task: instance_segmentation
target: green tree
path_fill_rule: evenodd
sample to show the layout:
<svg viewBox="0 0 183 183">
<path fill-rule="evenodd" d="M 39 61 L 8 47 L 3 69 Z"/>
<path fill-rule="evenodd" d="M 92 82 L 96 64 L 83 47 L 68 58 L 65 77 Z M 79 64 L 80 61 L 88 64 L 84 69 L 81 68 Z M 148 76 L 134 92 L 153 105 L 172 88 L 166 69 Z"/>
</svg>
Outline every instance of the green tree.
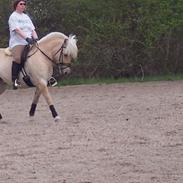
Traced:
<svg viewBox="0 0 183 183">
<path fill-rule="evenodd" d="M 104 0 L 67 0 L 63 1 L 59 0 L 46 1 L 38 0 L 28 1 L 28 12 L 32 18 L 35 24 L 40 37 L 50 32 L 55 31 L 64 32 L 67 36 L 71 33 L 76 34 L 78 38 L 79 54 L 78 60 L 74 67 L 74 71 L 71 77 L 116 77 L 127 76 L 140 77 L 144 74 L 176 73 L 181 72 L 183 68 L 182 57 L 182 50 L 183 44 L 182 40 L 183 26 L 183 1 L 179 0 Z M 8 40 L 8 26 L 7 22 L 10 12 L 11 14 L 10 0 L 0 0 L 0 34 L 1 38 L 0 47 L 7 46 Z"/>
</svg>

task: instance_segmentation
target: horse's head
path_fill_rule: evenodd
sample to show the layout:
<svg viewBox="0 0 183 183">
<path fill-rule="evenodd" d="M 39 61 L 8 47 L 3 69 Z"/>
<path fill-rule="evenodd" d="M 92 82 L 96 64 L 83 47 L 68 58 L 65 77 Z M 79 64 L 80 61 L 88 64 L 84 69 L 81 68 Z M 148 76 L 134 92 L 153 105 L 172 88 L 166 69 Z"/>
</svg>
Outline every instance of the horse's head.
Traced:
<svg viewBox="0 0 183 183">
<path fill-rule="evenodd" d="M 56 64 L 68 65 L 71 64 L 72 60 L 74 60 L 77 58 L 78 50 L 76 43 L 77 43 L 77 40 L 75 35 L 70 35 L 69 37 L 59 32 L 53 32 L 44 37 L 38 42 L 44 50 L 44 55 L 48 55 L 46 57 L 50 60 L 54 62 Z M 49 55 L 49 59 L 48 57 Z"/>
<path fill-rule="evenodd" d="M 70 35 L 69 37 L 65 37 L 62 41 L 60 46 L 58 50 L 58 47 L 57 50 L 55 54 L 54 53 L 54 58 L 53 58 L 57 64 L 68 65 L 70 65 L 72 61 L 76 59 L 77 58 L 78 50 L 76 43 L 77 43 L 77 40 L 75 35 Z"/>
<path fill-rule="evenodd" d="M 45 56 L 53 63 L 59 66 L 59 70 L 63 71 L 61 72 L 64 73 L 69 73 L 70 71 L 70 66 L 73 60 L 74 60 L 77 58 L 78 50 L 76 43 L 77 43 L 77 40 L 75 35 L 70 35 L 69 37 L 61 33 L 57 32 L 53 32 L 44 37 L 38 42 L 41 48 L 37 47 L 41 52 L 44 56 Z M 41 50 L 43 47 L 44 51 Z"/>
</svg>

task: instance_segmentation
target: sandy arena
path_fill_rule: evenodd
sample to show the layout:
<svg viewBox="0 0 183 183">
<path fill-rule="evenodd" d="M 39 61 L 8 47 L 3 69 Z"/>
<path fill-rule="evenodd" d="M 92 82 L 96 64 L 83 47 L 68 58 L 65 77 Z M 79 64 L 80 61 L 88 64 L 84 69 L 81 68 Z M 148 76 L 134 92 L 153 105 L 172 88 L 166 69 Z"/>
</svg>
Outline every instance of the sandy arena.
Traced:
<svg viewBox="0 0 183 183">
<path fill-rule="evenodd" d="M 35 116 L 30 118 L 28 115 L 34 92 L 34 89 L 19 90 L 15 91 L 11 90 L 7 90 L 4 94 L 0 96 L 0 108 L 3 118 L 0 122 L 0 183 L 183 183 L 183 81 L 178 81 L 174 82 L 158 82 L 98 85 L 69 86 L 58 88 L 50 88 L 56 108 L 60 115 L 61 119 L 58 123 L 54 122 L 48 107 L 43 97 L 41 97 L 37 109 Z"/>
</svg>

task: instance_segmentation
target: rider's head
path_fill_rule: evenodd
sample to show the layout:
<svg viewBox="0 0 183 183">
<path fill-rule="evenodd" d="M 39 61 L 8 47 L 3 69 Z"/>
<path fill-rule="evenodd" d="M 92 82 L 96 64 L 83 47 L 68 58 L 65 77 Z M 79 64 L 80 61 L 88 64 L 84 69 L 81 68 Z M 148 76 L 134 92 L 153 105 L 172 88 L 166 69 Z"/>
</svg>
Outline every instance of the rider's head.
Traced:
<svg viewBox="0 0 183 183">
<path fill-rule="evenodd" d="M 25 5 L 26 4 L 26 0 L 14 0 L 13 5 L 13 9 L 16 10 L 17 6 L 20 5 Z"/>
</svg>

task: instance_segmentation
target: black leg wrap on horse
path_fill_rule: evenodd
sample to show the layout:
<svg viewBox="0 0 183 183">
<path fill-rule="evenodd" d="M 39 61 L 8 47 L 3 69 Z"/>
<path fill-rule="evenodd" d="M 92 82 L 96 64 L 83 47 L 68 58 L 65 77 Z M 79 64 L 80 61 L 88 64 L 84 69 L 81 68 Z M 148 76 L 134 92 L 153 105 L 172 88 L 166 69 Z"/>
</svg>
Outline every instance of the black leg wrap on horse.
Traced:
<svg viewBox="0 0 183 183">
<path fill-rule="evenodd" d="M 2 115 L 0 113 L 0 121 L 2 119 Z"/>
<path fill-rule="evenodd" d="M 52 113 L 52 115 L 54 118 L 59 115 L 57 113 L 54 106 L 52 105 L 49 106 L 49 107 Z"/>
<path fill-rule="evenodd" d="M 37 104 L 32 103 L 31 108 L 29 112 L 30 117 L 31 116 L 34 116 L 37 105 Z"/>
</svg>

